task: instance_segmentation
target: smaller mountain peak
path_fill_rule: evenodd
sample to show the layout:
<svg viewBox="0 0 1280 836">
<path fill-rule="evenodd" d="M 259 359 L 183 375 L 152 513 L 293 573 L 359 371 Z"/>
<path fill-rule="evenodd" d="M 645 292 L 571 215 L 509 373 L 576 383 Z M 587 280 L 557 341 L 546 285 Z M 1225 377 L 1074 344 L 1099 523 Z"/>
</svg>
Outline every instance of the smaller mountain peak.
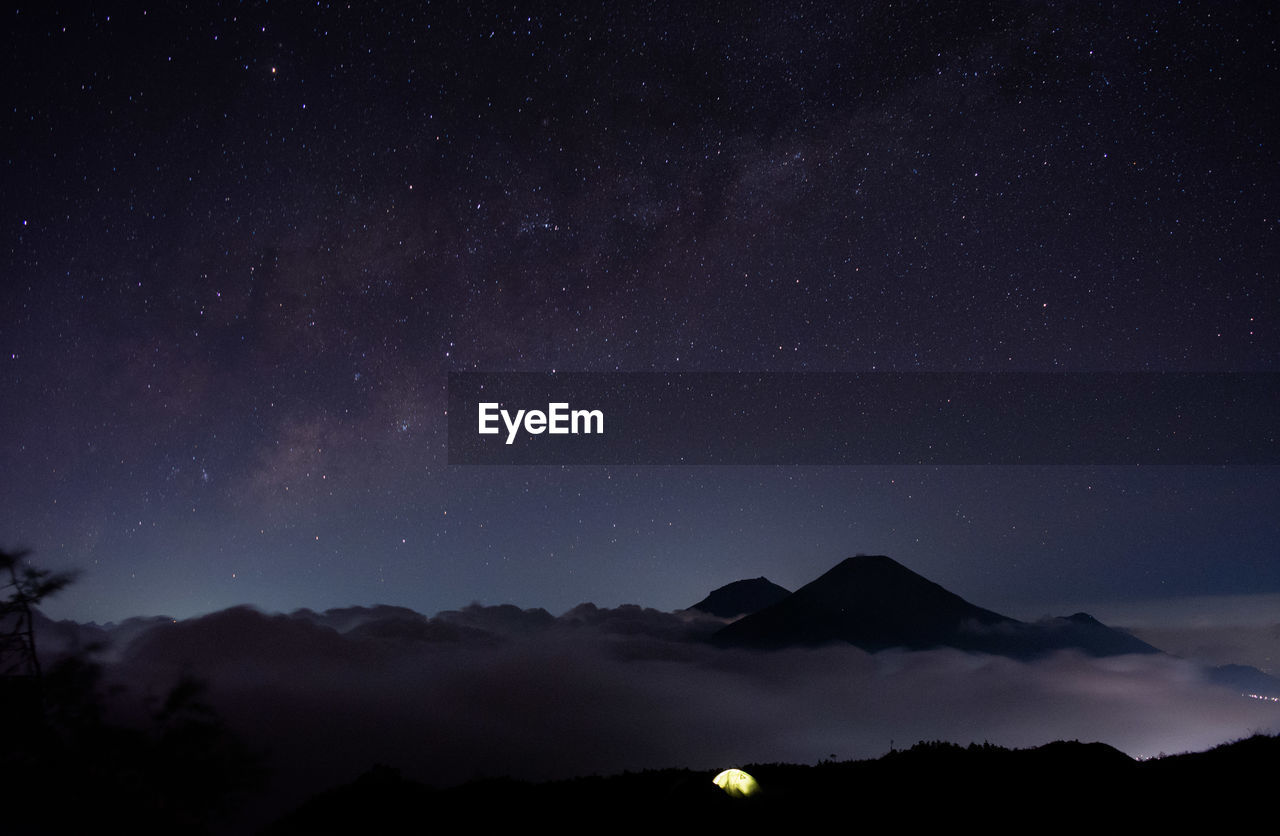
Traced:
<svg viewBox="0 0 1280 836">
<path fill-rule="evenodd" d="M 688 608 L 724 618 L 730 618 L 759 611 L 789 596 L 791 592 L 762 576 L 757 578 L 736 581 L 714 590 L 705 598 Z"/>
</svg>

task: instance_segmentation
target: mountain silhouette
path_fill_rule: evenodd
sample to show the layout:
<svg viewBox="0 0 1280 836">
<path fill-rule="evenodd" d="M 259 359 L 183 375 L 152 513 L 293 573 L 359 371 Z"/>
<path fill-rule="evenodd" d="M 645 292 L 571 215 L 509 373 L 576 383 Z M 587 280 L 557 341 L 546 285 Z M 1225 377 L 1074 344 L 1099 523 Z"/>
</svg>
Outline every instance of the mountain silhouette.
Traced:
<svg viewBox="0 0 1280 836">
<path fill-rule="evenodd" d="M 764 647 L 780 647 L 844 641 L 872 651 L 901 646 L 916 649 L 944 645 L 966 647 L 971 644 L 968 624 L 989 627 L 1014 622 L 1001 615 L 975 606 L 885 556 L 860 556 L 847 559 L 783 600 L 721 629 L 715 636 L 718 643 Z"/>
<path fill-rule="evenodd" d="M 1037 645 L 1040 650 L 1073 649 L 1083 650 L 1094 656 L 1107 656 L 1134 653 L 1153 653 L 1161 651 L 1126 632 L 1105 625 L 1086 613 L 1081 612 L 1070 616 L 1050 619 L 1030 624 L 1022 624 L 1020 629 L 1029 641 Z"/>
<path fill-rule="evenodd" d="M 1033 624 L 1020 621 L 977 606 L 885 556 L 858 556 L 849 558 L 784 599 L 723 628 L 712 637 L 715 644 L 769 649 L 846 642 L 872 652 L 898 647 L 915 650 L 944 647 L 1022 658 L 1035 658 L 1060 649 L 1075 649 L 1094 656 L 1159 652 L 1155 648 L 1121 631 L 1109 628 L 1084 613 Z"/>
<path fill-rule="evenodd" d="M 789 590 L 771 582 L 762 576 L 754 579 L 740 580 L 715 589 L 702 600 L 688 608 L 724 618 L 730 618 L 759 611 L 784 599 L 791 594 Z"/>
<path fill-rule="evenodd" d="M 1208 681 L 1251 695 L 1273 698 L 1280 697 L 1280 680 L 1252 666 L 1229 664 L 1208 669 Z"/>
</svg>

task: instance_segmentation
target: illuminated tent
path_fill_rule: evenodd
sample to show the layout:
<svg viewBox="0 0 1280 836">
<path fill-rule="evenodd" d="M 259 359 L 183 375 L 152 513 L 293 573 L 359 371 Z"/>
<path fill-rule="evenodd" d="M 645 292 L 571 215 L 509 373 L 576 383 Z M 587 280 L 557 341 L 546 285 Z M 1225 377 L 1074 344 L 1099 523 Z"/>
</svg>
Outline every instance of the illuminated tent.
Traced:
<svg viewBox="0 0 1280 836">
<path fill-rule="evenodd" d="M 730 797 L 741 798 L 748 797 L 760 791 L 760 785 L 754 777 L 745 771 L 735 768 L 730 768 L 721 772 L 713 779 L 713 783 L 725 791 Z"/>
</svg>

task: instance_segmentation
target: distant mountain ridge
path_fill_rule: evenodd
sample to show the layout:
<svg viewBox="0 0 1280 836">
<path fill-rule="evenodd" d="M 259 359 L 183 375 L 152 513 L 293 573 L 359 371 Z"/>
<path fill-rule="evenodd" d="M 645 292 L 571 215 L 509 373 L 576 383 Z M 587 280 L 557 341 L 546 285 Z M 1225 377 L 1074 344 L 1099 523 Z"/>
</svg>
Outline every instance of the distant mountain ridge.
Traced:
<svg viewBox="0 0 1280 836">
<path fill-rule="evenodd" d="M 339 636 L 365 649 L 381 643 L 490 645 L 551 632 L 590 630 L 613 635 L 773 650 L 844 642 L 872 652 L 894 648 L 918 650 L 947 647 L 1026 660 L 1072 650 L 1096 657 L 1163 652 L 1121 629 L 1111 628 L 1085 613 L 1028 623 L 977 606 L 885 556 L 858 556 L 847 559 L 793 593 L 763 577 L 727 583 L 684 611 L 667 612 L 631 605 L 603 609 L 586 602 L 556 617 L 541 608 L 524 609 L 508 604 L 489 606 L 474 604 L 430 617 L 401 606 L 384 605 L 341 607 L 318 612 L 303 608 L 287 614 L 266 614 L 246 605 L 191 618 L 137 617 L 104 625 L 51 620 L 35 612 L 37 642 L 42 657 L 53 659 L 100 647 L 110 659 L 168 646 L 163 655 L 181 655 L 193 636 L 214 633 L 205 640 L 214 648 L 226 646 L 256 647 L 263 632 L 273 634 L 272 644 L 289 644 L 305 633 L 316 640 L 301 646 L 340 648 L 330 640 Z M 1243 664 L 1204 668 L 1208 681 L 1246 694 L 1270 698 L 1280 696 L 1280 679 Z M 748 613 L 726 627 L 722 621 Z"/>
<path fill-rule="evenodd" d="M 872 652 L 898 647 L 915 650 L 946 647 L 1023 659 L 1039 657 L 1056 650 L 1075 649 L 1096 657 L 1132 653 L 1159 653 L 1158 649 L 1122 631 L 1109 628 L 1085 613 L 1031 624 L 974 605 L 888 557 L 860 555 L 847 559 L 790 595 L 723 628 L 712 637 L 716 644 L 769 649 L 846 642 Z"/>
</svg>

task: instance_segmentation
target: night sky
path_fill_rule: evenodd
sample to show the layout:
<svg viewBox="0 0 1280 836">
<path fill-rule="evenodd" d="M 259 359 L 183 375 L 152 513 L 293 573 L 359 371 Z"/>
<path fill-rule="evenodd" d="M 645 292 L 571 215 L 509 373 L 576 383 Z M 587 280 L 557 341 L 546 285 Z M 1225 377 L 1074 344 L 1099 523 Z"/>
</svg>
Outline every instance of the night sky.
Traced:
<svg viewBox="0 0 1280 836">
<path fill-rule="evenodd" d="M 1277 20 L 1272 4 L 999 2 L 467 4 L 95 4 L 92 12 L 35 4 L 6 12 L 0 237 L 0 545 L 30 548 L 39 565 L 84 573 L 46 609 L 55 616 L 104 621 L 160 612 L 181 618 L 247 602 L 269 611 L 393 602 L 428 614 L 476 601 L 563 610 L 585 601 L 685 608 L 725 582 L 762 575 L 793 590 L 853 553 L 885 553 L 978 604 L 1022 618 L 1159 599 L 1280 593 L 1280 480 L 1274 467 L 449 467 L 445 381 L 449 371 L 1279 371 Z"/>
</svg>

